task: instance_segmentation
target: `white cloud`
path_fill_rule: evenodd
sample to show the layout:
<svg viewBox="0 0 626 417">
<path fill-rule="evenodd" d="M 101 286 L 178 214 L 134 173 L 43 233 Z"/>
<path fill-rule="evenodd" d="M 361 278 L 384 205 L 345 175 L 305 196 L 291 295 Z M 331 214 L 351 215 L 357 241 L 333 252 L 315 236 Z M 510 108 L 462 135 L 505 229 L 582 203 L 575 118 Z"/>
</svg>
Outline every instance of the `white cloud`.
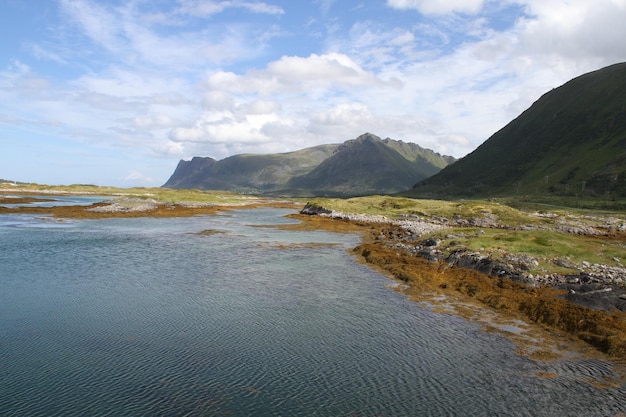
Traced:
<svg viewBox="0 0 626 417">
<path fill-rule="evenodd" d="M 308 57 L 285 56 L 270 63 L 262 70 L 253 70 L 240 75 L 229 72 L 219 71 L 211 75 L 204 86 L 203 110 L 189 126 L 173 129 L 169 135 L 170 139 L 188 148 L 200 143 L 222 145 L 221 151 L 236 149 L 251 152 L 255 150 L 274 148 L 281 151 L 292 150 L 299 144 L 310 145 L 328 141 L 330 137 L 348 138 L 352 135 L 357 134 L 368 125 L 375 127 L 380 126 L 368 109 L 349 97 L 359 91 L 358 95 L 381 90 L 398 90 L 397 80 L 386 81 L 365 70 L 344 54 L 331 53 L 323 55 L 312 54 Z M 218 151 L 214 151 L 213 157 L 224 157 Z"/>
<path fill-rule="evenodd" d="M 388 12 L 395 19 L 365 14 L 373 4 L 361 3 L 359 10 L 350 9 L 349 20 L 339 14 L 349 6 L 333 0 L 318 1 L 314 6 L 329 14 L 303 17 L 301 30 L 284 24 L 294 14 L 268 2 L 239 0 L 158 2 L 98 2 L 94 0 L 59 0 L 63 22 L 54 26 L 49 38 L 22 43 L 31 57 L 9 60 L 9 65 L 0 71 L 0 123 L 96 146 L 162 158 L 201 156 L 225 157 L 240 152 L 284 152 L 308 146 L 351 139 L 365 131 L 417 143 L 442 153 L 464 156 L 533 103 L 542 94 L 576 76 L 626 59 L 626 0 L 506 0 L 502 3 L 489 0 L 387 0 Z M 55 74 L 46 72 L 46 65 L 60 70 Z M 319 38 L 320 28 L 326 29 L 327 39 Z M 309 28 L 306 23 L 311 18 L 317 22 Z M 288 52 L 280 48 L 289 42 Z"/>
<path fill-rule="evenodd" d="M 526 6 L 529 17 L 521 20 L 518 24 L 520 46 L 523 52 L 535 54 L 558 55 L 569 59 L 584 58 L 599 58 L 605 60 L 623 60 L 626 54 L 626 43 L 622 41 L 626 38 L 626 0 L 600 0 L 592 2 L 581 0 L 572 0 L 566 3 L 554 0 L 539 1 L 535 0 L 528 0 Z"/>
<path fill-rule="evenodd" d="M 179 122 L 172 118 L 168 115 L 162 114 L 151 114 L 147 115 L 143 115 L 132 118 L 132 122 L 137 128 L 144 129 L 169 128 L 176 126 Z"/>
<path fill-rule="evenodd" d="M 387 4 L 392 7 L 399 9 L 415 9 L 426 15 L 436 15 L 457 12 L 475 14 L 479 12 L 483 6 L 485 0 L 387 0 Z"/>
<path fill-rule="evenodd" d="M 274 14 L 284 14 L 284 11 L 281 7 L 268 4 L 264 2 L 233 0 L 216 1 L 204 0 L 179 0 L 180 6 L 177 12 L 183 14 L 201 17 L 205 17 L 220 13 L 229 8 L 238 8 L 245 9 L 253 13 Z"/>
<path fill-rule="evenodd" d="M 119 50 L 122 40 L 117 32 L 119 26 L 119 21 L 114 14 L 106 8 L 98 4 L 82 0 L 61 0 L 60 3 L 62 12 L 63 10 L 73 22 L 79 25 L 86 35 L 95 43 L 109 50 Z"/>
<path fill-rule="evenodd" d="M 278 60 L 269 63 L 264 70 L 252 70 L 242 75 L 238 75 L 231 72 L 218 71 L 208 78 L 206 87 L 211 91 L 226 91 L 237 94 L 257 94 L 261 95 L 281 93 L 292 94 L 323 90 L 332 87 L 345 90 L 357 86 L 394 84 L 393 80 L 382 80 L 372 73 L 364 70 L 355 62 L 344 54 L 333 53 L 322 55 L 313 54 L 308 57 L 284 56 Z"/>
<path fill-rule="evenodd" d="M 153 179 L 150 177 L 137 171 L 132 170 L 128 174 L 121 178 L 122 181 L 129 182 L 143 182 L 152 183 Z"/>
<path fill-rule="evenodd" d="M 377 129 L 368 129 L 368 127 L 376 128 L 378 123 L 375 116 L 371 112 L 365 105 L 356 103 L 343 104 L 312 114 L 309 121 L 309 131 L 313 133 L 327 135 L 344 131 L 351 131 L 353 134 L 356 127 L 364 132 Z"/>
<path fill-rule="evenodd" d="M 94 60 L 107 58 L 113 62 L 132 67 L 143 67 L 148 64 L 170 72 L 178 73 L 196 70 L 209 64 L 217 65 L 250 59 L 260 53 L 266 44 L 277 33 L 265 29 L 260 34 L 253 24 L 237 23 L 210 25 L 205 25 L 194 30 L 184 30 L 185 21 L 177 22 L 171 20 L 172 12 L 159 18 L 142 12 L 137 6 L 137 2 L 130 2 L 122 6 L 108 7 L 89 0 L 61 0 L 61 8 L 73 25 L 64 30 L 62 37 L 77 37 L 79 33 L 87 36 L 93 43 L 106 51 L 107 56 L 101 56 L 101 50 L 74 51 L 73 53 L 93 56 Z M 243 8 L 256 13 L 280 14 L 283 10 L 264 3 L 229 0 L 218 2 L 183 1 L 176 13 L 200 17 L 204 17 L 231 8 Z M 58 61 L 62 58 L 50 50 L 45 51 L 50 58 Z M 163 30 L 163 26 L 178 26 L 177 30 Z M 41 46 L 33 46 L 32 50 L 42 50 Z M 40 52 L 39 56 L 46 56 Z"/>
</svg>

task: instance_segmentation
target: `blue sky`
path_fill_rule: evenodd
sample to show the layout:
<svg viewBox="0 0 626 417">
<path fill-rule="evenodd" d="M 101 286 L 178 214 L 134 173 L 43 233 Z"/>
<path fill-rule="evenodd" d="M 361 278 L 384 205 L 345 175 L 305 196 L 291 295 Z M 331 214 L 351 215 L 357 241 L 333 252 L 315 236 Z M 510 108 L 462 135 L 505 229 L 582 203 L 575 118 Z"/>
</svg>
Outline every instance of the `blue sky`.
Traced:
<svg viewBox="0 0 626 417">
<path fill-rule="evenodd" d="M 455 157 L 465 156 L 548 91 L 574 77 L 626 59 L 626 0 L 366 0 L 274 0 L 0 0 L 0 178 L 50 184 L 84 183 L 123 186 L 160 186 L 169 178 L 179 160 L 203 155 L 219 159 L 235 154 L 285 152 L 325 143 L 340 143 L 366 132 L 409 142 Z"/>
</svg>

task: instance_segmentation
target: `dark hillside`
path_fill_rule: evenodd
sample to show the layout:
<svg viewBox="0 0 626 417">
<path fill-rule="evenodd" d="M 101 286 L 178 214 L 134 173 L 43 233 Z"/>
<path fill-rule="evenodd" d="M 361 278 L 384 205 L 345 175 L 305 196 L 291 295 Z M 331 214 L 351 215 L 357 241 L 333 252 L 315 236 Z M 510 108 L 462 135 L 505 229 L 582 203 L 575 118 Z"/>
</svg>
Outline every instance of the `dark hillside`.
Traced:
<svg viewBox="0 0 626 417">
<path fill-rule="evenodd" d="M 188 161 L 180 160 L 173 174 L 165 184 L 163 187 L 172 188 L 197 188 L 198 185 L 202 183 L 207 174 L 216 162 L 214 159 L 207 157 L 195 157 Z"/>
<path fill-rule="evenodd" d="M 545 94 L 527 110 L 491 137 L 473 152 L 429 178 L 417 184 L 408 194 L 412 196 L 438 196 L 447 197 L 474 196 L 478 197 L 519 195 L 592 196 L 620 198 L 626 197 L 626 63 L 611 66 L 579 77 Z"/>
</svg>

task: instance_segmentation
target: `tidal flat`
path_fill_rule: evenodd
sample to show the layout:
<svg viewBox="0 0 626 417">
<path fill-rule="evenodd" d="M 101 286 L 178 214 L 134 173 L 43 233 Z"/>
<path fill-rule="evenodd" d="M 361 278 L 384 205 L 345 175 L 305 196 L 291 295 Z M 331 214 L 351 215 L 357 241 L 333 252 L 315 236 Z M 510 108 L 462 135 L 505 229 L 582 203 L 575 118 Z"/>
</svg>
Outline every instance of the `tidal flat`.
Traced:
<svg viewBox="0 0 626 417">
<path fill-rule="evenodd" d="M 20 197 L 23 205 L 0 208 L 0 214 L 19 213 L 50 215 L 59 218 L 89 219 L 147 217 L 182 217 L 222 213 L 243 208 L 271 207 L 297 209 L 301 214 L 291 215 L 301 223 L 280 226 L 285 228 L 360 233 L 363 242 L 353 250 L 356 257 L 403 283 L 404 292 L 417 301 L 433 300 L 441 296 L 486 307 L 505 317 L 528 321 L 585 343 L 619 361 L 626 361 L 626 272 L 621 261 L 626 262 L 626 220 L 621 212 L 598 215 L 578 210 L 524 211 L 501 204 L 483 201 L 438 201 L 379 196 L 344 199 L 314 199 L 306 203 L 293 199 L 273 199 L 215 191 L 152 189 L 120 189 L 85 186 L 56 187 L 30 185 L 1 191 L 7 193 L 0 202 Z M 30 195 L 105 195 L 107 200 L 84 206 L 35 206 Z M 602 265 L 609 273 L 592 283 L 591 265 L 598 269 L 603 260 L 612 266 Z M 476 264 L 495 263 L 496 272 L 481 270 Z M 458 262 L 459 256 L 478 258 L 475 264 Z M 210 235 L 224 231 L 206 230 L 197 233 Z"/>
<path fill-rule="evenodd" d="M 458 316 L 480 325 L 484 333 L 504 336 L 516 344 L 518 354 L 533 361 L 550 362 L 575 359 L 585 361 L 609 361 L 614 364 L 613 371 L 590 377 L 587 382 L 595 387 L 605 387 L 618 390 L 619 395 L 623 395 L 625 375 L 624 335 L 625 313 L 616 309 L 595 309 L 567 300 L 568 291 L 548 284 L 539 285 L 517 282 L 505 277 L 494 277 L 476 270 L 431 259 L 410 250 L 434 237 L 446 240 L 446 226 L 458 237 L 458 230 L 447 224 L 419 235 L 412 231 L 408 242 L 407 231 L 393 222 L 404 218 L 402 214 L 417 215 L 413 213 L 391 213 L 381 219 L 381 213 L 366 213 L 358 218 L 335 209 L 336 216 L 300 214 L 306 203 L 287 199 L 275 200 L 243 196 L 238 201 L 236 196 L 228 195 L 228 201 L 218 198 L 217 193 L 211 193 L 212 202 L 204 195 L 195 202 L 191 199 L 163 201 L 157 191 L 145 190 L 146 196 L 134 191 L 132 195 L 109 195 L 109 200 L 84 206 L 34 207 L 26 203 L 20 207 L 0 207 L 0 214 L 33 214 L 37 216 L 52 216 L 63 221 L 124 218 L 179 218 L 217 215 L 225 220 L 240 209 L 278 208 L 290 210 L 289 217 L 297 221 L 274 225 L 270 223 L 252 226 L 260 231 L 267 227 L 288 231 L 309 231 L 324 230 L 332 232 L 358 234 L 360 240 L 348 249 L 351 255 L 390 278 L 388 285 L 414 302 L 435 312 Z M 256 246 L 262 249 L 280 249 L 299 253 L 336 248 L 336 243 L 302 242 L 266 242 Z M 220 226 L 213 228 L 200 228 L 192 234 L 203 240 L 220 239 L 240 236 Z M 422 208 L 419 221 L 442 225 L 442 213 L 428 213 Z M 549 367 L 536 370 L 535 375 L 544 378 L 559 378 L 563 375 Z M 484 218 L 491 207 L 484 203 L 479 212 Z M 488 233 L 493 229 L 482 222 L 477 228 Z M 615 234 L 619 236 L 619 222 L 611 220 Z M 590 219 L 586 219 L 585 227 L 594 227 Z M 464 227 L 465 233 L 469 236 L 472 229 Z M 609 236 L 607 242 L 620 241 Z M 621 259 L 619 253 L 612 252 L 615 258 Z M 539 269 L 527 273 L 539 275 Z M 331 201 L 327 210 L 333 212 Z M 439 242 L 442 253 L 446 247 Z M 407 204 L 401 200 L 395 205 Z M 447 203 L 440 203 L 444 209 Z"/>
</svg>

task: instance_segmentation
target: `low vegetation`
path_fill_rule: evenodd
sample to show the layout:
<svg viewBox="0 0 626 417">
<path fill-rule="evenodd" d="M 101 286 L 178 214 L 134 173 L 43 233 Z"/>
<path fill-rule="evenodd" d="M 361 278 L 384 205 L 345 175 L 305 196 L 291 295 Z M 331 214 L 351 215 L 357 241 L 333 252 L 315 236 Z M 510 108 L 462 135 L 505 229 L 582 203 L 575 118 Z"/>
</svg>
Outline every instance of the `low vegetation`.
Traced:
<svg viewBox="0 0 626 417">
<path fill-rule="evenodd" d="M 252 200 L 260 200 L 260 198 L 223 191 L 213 191 L 189 189 L 176 190 L 167 188 L 149 187 L 123 188 L 85 184 L 78 184 L 53 186 L 37 184 L 28 184 L 20 183 L 16 185 L 6 183 L 0 186 L 2 193 L 8 194 L 12 192 L 19 193 L 48 194 L 93 195 L 99 195 L 134 199 L 153 200 L 158 203 L 167 204 L 221 204 L 225 205 L 246 203 Z"/>
<path fill-rule="evenodd" d="M 416 237 L 414 241 L 401 232 L 393 232 L 372 226 L 373 239 L 354 249 L 366 261 L 407 284 L 405 292 L 416 300 L 432 300 L 442 296 L 472 301 L 493 309 L 505 316 L 537 323 L 554 332 L 564 332 L 615 358 L 626 359 L 626 312 L 609 307 L 604 310 L 590 307 L 595 300 L 586 305 L 571 302 L 564 297 L 569 292 L 560 286 L 546 285 L 537 280 L 529 285 L 506 278 L 490 276 L 472 269 L 456 267 L 447 262 L 431 262 L 408 250 L 415 244 L 434 248 L 443 254 L 439 259 L 445 259 L 454 252 L 474 253 L 497 264 L 499 260 L 531 260 L 524 264 L 526 274 L 573 276 L 600 266 L 605 270 L 616 271 L 623 276 L 623 263 L 626 258 L 626 220 L 623 212 L 614 212 L 559 208 L 536 210 L 536 207 L 512 207 L 496 201 L 457 201 L 417 200 L 401 197 L 374 196 L 350 199 L 312 199 L 308 204 L 336 212 L 384 216 L 390 220 L 412 219 L 416 221 L 433 222 L 446 226 Z M 607 290 L 614 294 L 624 294 L 624 279 L 618 277 L 609 279 L 599 292 L 595 290 L 588 293 L 602 293 Z"/>
<path fill-rule="evenodd" d="M 450 227 L 419 237 L 424 240 L 430 238 L 439 241 L 438 248 L 448 254 L 461 248 L 485 254 L 497 259 L 506 254 L 512 253 L 532 256 L 538 263 L 531 272 L 538 273 L 575 273 L 584 262 L 618 267 L 626 262 L 626 242 L 624 242 L 626 223 L 623 212 L 596 211 L 579 209 L 573 210 L 562 208 L 545 209 L 538 211 L 531 208 L 514 208 L 499 202 L 487 201 L 459 201 L 419 200 L 401 197 L 374 196 L 348 199 L 329 199 L 321 198 L 309 200 L 310 204 L 341 212 L 383 215 L 391 219 L 413 218 L 419 220 L 439 222 Z"/>
</svg>

